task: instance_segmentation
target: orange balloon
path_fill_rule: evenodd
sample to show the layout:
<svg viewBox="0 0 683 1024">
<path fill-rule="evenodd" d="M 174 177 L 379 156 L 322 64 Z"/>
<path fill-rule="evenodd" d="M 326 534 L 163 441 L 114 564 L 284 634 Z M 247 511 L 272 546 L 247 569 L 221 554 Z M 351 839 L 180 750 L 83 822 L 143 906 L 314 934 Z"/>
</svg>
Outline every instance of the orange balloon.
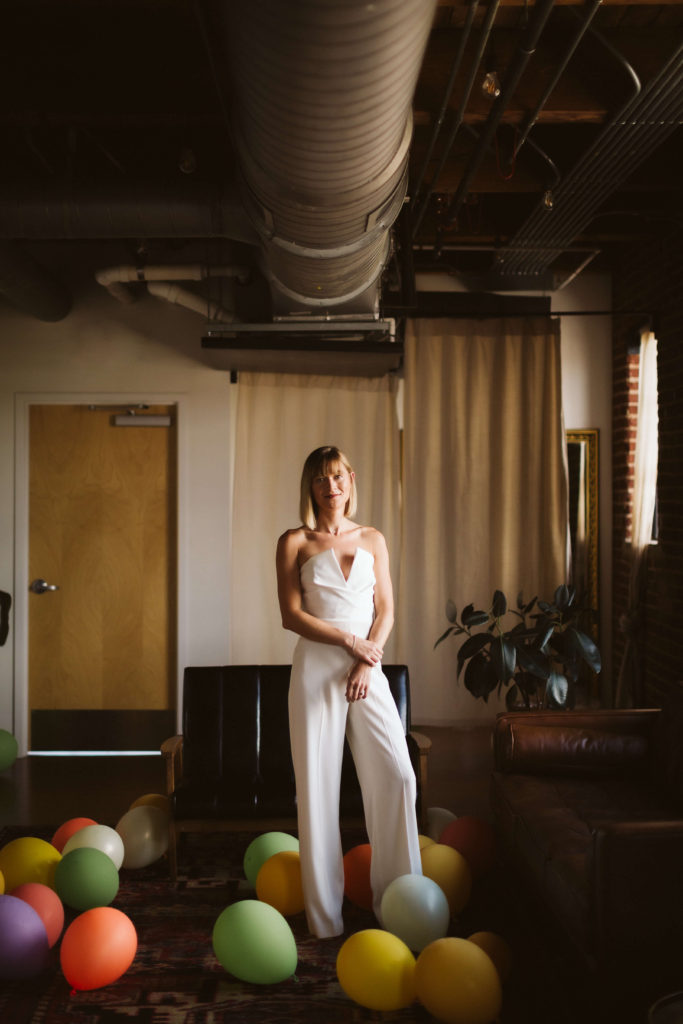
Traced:
<svg viewBox="0 0 683 1024">
<path fill-rule="evenodd" d="M 143 795 L 138 798 L 131 804 L 129 810 L 139 806 L 154 806 L 168 815 L 170 812 L 169 798 L 163 794 L 153 793 L 149 793 Z"/>
<path fill-rule="evenodd" d="M 352 848 L 343 857 L 344 877 L 344 893 L 349 900 L 364 909 L 372 909 L 373 903 L 373 895 L 370 881 L 371 849 L 370 844 L 361 844 Z"/>
<path fill-rule="evenodd" d="M 60 961 L 64 976 L 74 990 L 90 990 L 106 986 L 118 980 L 131 966 L 137 950 L 137 933 L 131 920 L 122 912 L 110 906 L 89 909 L 75 918 L 64 934 L 60 949 Z"/>
<path fill-rule="evenodd" d="M 55 891 L 48 886 L 41 883 L 27 882 L 14 889 L 11 895 L 29 904 L 39 915 L 46 929 L 49 947 L 53 947 L 61 935 L 64 925 L 64 908 L 60 898 Z"/>
<path fill-rule="evenodd" d="M 51 839 L 51 844 L 61 853 L 65 844 L 71 836 L 84 827 L 97 824 L 93 819 L 85 817 L 77 817 L 68 820 L 59 827 Z"/>
<path fill-rule="evenodd" d="M 300 913 L 304 908 L 304 902 L 299 851 L 289 851 L 278 852 L 266 860 L 259 870 L 256 882 L 256 892 L 258 899 L 272 906 L 285 917 Z"/>
<path fill-rule="evenodd" d="M 471 816 L 463 816 L 447 824 L 441 834 L 439 842 L 452 847 L 463 855 L 468 863 L 475 879 L 484 875 L 494 866 L 496 855 L 496 839 L 494 829 L 488 821 Z"/>
</svg>

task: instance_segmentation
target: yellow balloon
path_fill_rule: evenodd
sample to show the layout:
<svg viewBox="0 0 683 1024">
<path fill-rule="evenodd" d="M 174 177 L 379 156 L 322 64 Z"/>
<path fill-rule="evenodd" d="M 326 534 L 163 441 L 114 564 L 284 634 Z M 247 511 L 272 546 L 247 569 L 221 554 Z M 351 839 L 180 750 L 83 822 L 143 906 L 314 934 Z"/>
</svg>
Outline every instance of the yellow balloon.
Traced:
<svg viewBox="0 0 683 1024">
<path fill-rule="evenodd" d="M 54 871 L 61 858 L 61 854 L 47 841 L 34 837 L 20 837 L 5 845 L 0 851 L 0 870 L 4 876 L 4 883 L 8 892 L 11 892 L 20 885 L 30 882 L 37 882 L 54 888 Z"/>
<path fill-rule="evenodd" d="M 465 858 L 457 851 L 451 847 L 444 844 L 434 843 L 424 847 L 421 851 L 421 857 L 423 874 L 430 878 L 438 884 L 446 896 L 452 914 L 460 913 L 469 900 L 472 884 L 471 870 Z"/>
<path fill-rule="evenodd" d="M 257 875 L 255 888 L 259 900 L 269 904 L 286 917 L 303 911 L 304 903 L 299 852 L 290 850 L 276 853 L 264 862 Z"/>
<path fill-rule="evenodd" d="M 500 1012 L 502 1004 L 502 990 L 498 973 L 491 959 L 480 947 L 466 939 L 448 937 L 435 940 L 421 952 L 416 962 L 415 977 L 417 997 L 422 1004 L 436 1019 L 444 1024 L 492 1024 Z"/>
<path fill-rule="evenodd" d="M 339 952 L 336 963 L 337 978 L 344 992 L 358 1004 L 373 1010 L 390 1011 L 401 1009 L 410 1005 L 415 1000 L 415 958 L 407 945 L 391 933 L 378 929 L 367 929 L 353 934 L 343 944 Z"/>
<path fill-rule="evenodd" d="M 168 797 L 162 794 L 148 793 L 138 798 L 131 804 L 129 810 L 139 806 L 148 805 L 157 807 L 166 814 L 170 813 Z"/>
<path fill-rule="evenodd" d="M 469 936 L 469 940 L 477 945 L 487 953 L 493 962 L 498 972 L 501 982 L 505 982 L 510 974 L 512 966 L 512 951 L 507 942 L 500 936 L 495 933 L 487 931 L 479 931 Z"/>
<path fill-rule="evenodd" d="M 435 844 L 435 840 L 429 836 L 428 836 L 419 833 L 418 837 L 420 849 L 421 851 L 424 847 Z"/>
</svg>

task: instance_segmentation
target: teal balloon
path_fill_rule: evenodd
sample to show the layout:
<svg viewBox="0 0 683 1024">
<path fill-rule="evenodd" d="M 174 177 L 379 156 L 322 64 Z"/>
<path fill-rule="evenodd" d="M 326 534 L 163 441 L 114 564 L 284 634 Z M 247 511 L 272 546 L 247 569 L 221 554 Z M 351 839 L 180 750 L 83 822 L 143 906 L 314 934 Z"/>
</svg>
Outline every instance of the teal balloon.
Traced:
<svg viewBox="0 0 683 1024">
<path fill-rule="evenodd" d="M 298 960 L 297 947 L 291 928 L 282 914 L 270 905 L 259 900 L 243 900 L 230 905 L 219 916 L 215 923 L 212 936 L 214 953 L 225 970 L 242 981 L 258 984 L 272 984 L 284 981 L 295 973 Z"/>
<path fill-rule="evenodd" d="M 385 889 L 381 902 L 381 915 L 384 928 L 399 938 L 414 952 L 420 952 L 430 943 L 446 936 L 450 921 L 450 908 L 444 892 L 436 882 L 425 876 L 414 874 L 409 874 L 396 877 Z"/>
<path fill-rule="evenodd" d="M 16 738 L 6 730 L 0 728 L 0 771 L 4 771 L 13 765 L 17 757 L 18 751 L 18 746 Z"/>
<path fill-rule="evenodd" d="M 62 857 L 55 870 L 54 883 L 57 893 L 63 902 L 73 909 L 84 911 L 97 907 L 109 905 L 117 895 L 119 887 L 119 873 L 110 857 L 98 849 L 87 847 L 72 850 Z"/>
<path fill-rule="evenodd" d="M 272 831 L 256 837 L 248 846 L 244 856 L 243 865 L 245 875 L 251 885 L 255 887 L 258 874 L 261 867 L 266 860 L 277 853 L 285 851 L 299 851 L 299 839 L 289 834 L 276 831 Z"/>
</svg>

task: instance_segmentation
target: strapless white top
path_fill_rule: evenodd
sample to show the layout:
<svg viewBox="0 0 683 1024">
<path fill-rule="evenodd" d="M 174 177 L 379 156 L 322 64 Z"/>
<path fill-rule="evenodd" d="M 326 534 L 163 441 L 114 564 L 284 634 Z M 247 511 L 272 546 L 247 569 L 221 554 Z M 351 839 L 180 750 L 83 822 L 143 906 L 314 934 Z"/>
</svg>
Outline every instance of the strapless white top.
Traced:
<svg viewBox="0 0 683 1024">
<path fill-rule="evenodd" d="M 374 617 L 374 589 L 376 581 L 374 573 L 374 556 L 364 548 L 357 547 L 349 575 L 345 578 L 334 549 L 330 548 L 312 555 L 301 567 L 300 574 L 304 611 L 337 626 L 343 625 L 366 637 Z"/>
</svg>

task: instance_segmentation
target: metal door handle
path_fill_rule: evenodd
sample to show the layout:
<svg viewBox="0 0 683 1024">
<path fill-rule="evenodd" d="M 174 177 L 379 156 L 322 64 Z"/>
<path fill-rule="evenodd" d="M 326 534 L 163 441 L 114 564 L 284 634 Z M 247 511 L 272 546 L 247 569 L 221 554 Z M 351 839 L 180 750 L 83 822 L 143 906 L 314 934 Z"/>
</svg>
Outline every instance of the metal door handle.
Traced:
<svg viewBox="0 0 683 1024">
<path fill-rule="evenodd" d="M 48 591 L 56 591 L 59 589 L 59 585 L 48 584 L 46 580 L 42 578 L 38 578 L 33 580 L 29 588 L 33 593 L 42 594 Z"/>
</svg>

